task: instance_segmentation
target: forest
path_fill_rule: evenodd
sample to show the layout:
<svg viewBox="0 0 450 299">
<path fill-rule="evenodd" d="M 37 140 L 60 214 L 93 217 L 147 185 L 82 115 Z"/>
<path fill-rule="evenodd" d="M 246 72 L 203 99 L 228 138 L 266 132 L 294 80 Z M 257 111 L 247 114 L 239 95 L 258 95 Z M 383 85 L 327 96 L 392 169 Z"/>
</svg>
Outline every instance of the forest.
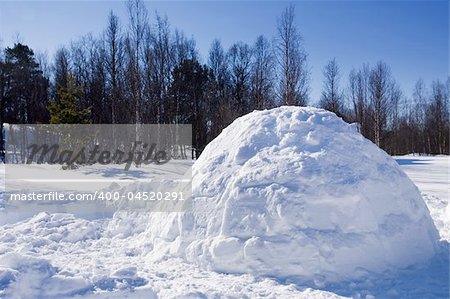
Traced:
<svg viewBox="0 0 450 299">
<path fill-rule="evenodd" d="M 431 154 L 449 154 L 449 115 L 450 77 L 437 79 L 427 86 L 418 73 L 414 91 L 401 91 L 389 66 L 381 60 L 372 65 L 362 62 L 360 66 L 354 66 L 349 74 L 342 74 L 338 61 L 333 56 L 325 66 L 313 66 L 323 68 L 323 85 L 320 99 L 310 99 L 310 67 L 301 32 L 295 25 L 294 5 L 287 7 L 276 21 L 276 36 L 257 36 L 253 45 L 237 41 L 225 50 L 219 38 L 213 41 L 205 64 L 200 61 L 195 40 L 176 28 L 172 28 L 167 18 L 157 13 L 150 15 L 142 1 L 135 0 L 127 2 L 128 20 L 121 20 L 111 11 L 105 22 L 105 30 L 97 36 L 89 34 L 60 48 L 51 60 L 20 42 L 0 49 L 0 134 L 4 123 L 16 124 L 61 123 L 80 124 L 193 124 L 192 142 L 197 157 L 207 144 L 235 119 L 254 110 L 267 109 L 283 105 L 307 106 L 317 102 L 318 106 L 333 112 L 349 123 L 356 122 L 361 133 L 391 155 L 412 153 Z M 4 144 L 0 142 L 0 155 L 4 155 Z"/>
</svg>

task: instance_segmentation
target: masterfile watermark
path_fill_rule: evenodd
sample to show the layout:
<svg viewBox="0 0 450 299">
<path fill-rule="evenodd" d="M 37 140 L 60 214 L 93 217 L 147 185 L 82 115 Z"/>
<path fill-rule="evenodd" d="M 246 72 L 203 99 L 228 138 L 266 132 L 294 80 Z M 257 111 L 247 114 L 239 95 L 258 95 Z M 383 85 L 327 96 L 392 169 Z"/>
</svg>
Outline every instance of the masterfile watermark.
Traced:
<svg viewBox="0 0 450 299">
<path fill-rule="evenodd" d="M 160 192 L 146 191 L 124 192 L 125 193 L 108 191 L 96 191 L 92 193 L 66 193 L 54 191 L 41 193 L 37 192 L 23 193 L 10 193 L 8 196 L 10 201 L 97 201 L 118 201 L 122 200 L 135 201 L 184 201 L 186 198 L 184 192 Z"/>
<path fill-rule="evenodd" d="M 31 151 L 25 164 L 32 164 L 33 162 L 42 163 L 45 161 L 49 164 L 59 164 L 64 165 L 85 164 L 90 165 L 98 163 L 102 165 L 115 164 L 125 164 L 125 170 L 129 170 L 132 164 L 140 165 L 143 164 L 147 165 L 151 163 L 160 164 L 167 163 L 170 159 L 169 154 L 163 150 L 156 150 L 156 143 L 149 144 L 139 141 L 135 141 L 128 152 L 117 149 L 115 151 L 105 150 L 99 150 L 99 145 L 95 145 L 91 151 L 84 147 L 76 151 L 72 150 L 61 150 L 60 144 L 54 144 L 50 145 L 46 144 L 39 145 L 34 143 L 26 148 Z M 49 156 L 48 160 L 44 160 L 47 155 Z"/>
<path fill-rule="evenodd" d="M 25 207 L 47 211 L 51 208 L 58 212 L 73 212 L 73 209 L 84 209 L 104 204 L 109 207 L 157 211 L 183 211 L 189 206 L 192 190 L 192 154 L 195 150 L 192 146 L 192 127 L 188 125 L 136 125 L 132 124 L 106 125 L 97 124 L 89 125 L 9 125 L 5 126 L 6 145 L 5 166 L 5 198 L 20 211 Z"/>
</svg>

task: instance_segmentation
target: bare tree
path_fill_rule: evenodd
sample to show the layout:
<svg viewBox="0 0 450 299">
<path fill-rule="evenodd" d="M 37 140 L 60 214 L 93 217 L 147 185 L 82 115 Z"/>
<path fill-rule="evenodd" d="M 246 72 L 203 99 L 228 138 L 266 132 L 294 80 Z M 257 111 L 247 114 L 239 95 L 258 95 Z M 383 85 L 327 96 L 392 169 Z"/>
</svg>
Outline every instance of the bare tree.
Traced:
<svg viewBox="0 0 450 299">
<path fill-rule="evenodd" d="M 379 147 L 381 144 L 381 136 L 386 124 L 387 116 L 392 106 L 392 86 L 393 82 L 391 76 L 391 72 L 386 63 L 379 61 L 370 73 L 369 82 L 370 102 L 373 121 L 374 141 Z"/>
<path fill-rule="evenodd" d="M 49 78 L 51 77 L 52 73 L 52 69 L 51 64 L 49 61 L 49 59 L 47 51 L 43 51 L 45 52 L 36 52 L 35 56 L 36 60 L 39 65 L 41 70 L 44 77 Z"/>
<path fill-rule="evenodd" d="M 81 92 L 79 104 L 79 109 L 89 109 L 91 114 L 91 121 L 94 123 L 109 123 L 111 118 L 109 98 L 105 96 L 106 78 L 105 64 L 106 64 L 104 43 L 99 39 L 95 38 L 89 34 L 80 39 L 71 43 L 70 50 L 70 68 L 76 84 L 81 87 Z"/>
<path fill-rule="evenodd" d="M 405 146 L 400 144 L 401 138 L 400 133 L 403 111 L 402 107 L 401 107 L 403 95 L 398 85 L 395 81 L 391 81 L 389 94 L 390 98 L 390 105 L 387 116 L 387 125 L 389 133 L 387 137 L 388 141 L 384 144 L 384 148 L 390 153 L 394 155 L 399 154 L 401 150 L 400 148 Z"/>
<path fill-rule="evenodd" d="M 251 65 L 252 53 L 250 47 L 246 44 L 240 42 L 233 45 L 228 52 L 228 60 L 229 60 L 233 100 L 233 110 L 237 113 L 236 116 L 240 116 L 249 112 L 250 98 L 250 83 Z"/>
<path fill-rule="evenodd" d="M 198 54 L 196 48 L 196 41 L 192 38 L 187 38 L 183 32 L 177 29 L 175 29 L 172 47 L 171 51 L 175 54 L 173 54 L 174 66 L 179 65 L 182 61 L 187 60 L 198 60 Z"/>
<path fill-rule="evenodd" d="M 349 98 L 351 102 L 353 110 L 353 120 L 359 124 L 359 129 L 361 133 L 365 136 L 369 136 L 368 132 L 370 120 L 369 121 L 368 105 L 369 107 L 368 91 L 369 66 L 365 65 L 359 70 L 352 69 L 349 76 Z"/>
<path fill-rule="evenodd" d="M 434 81 L 432 85 L 431 103 L 428 107 L 426 121 L 426 130 L 429 152 L 436 154 L 449 154 L 449 112 L 448 107 L 449 101 L 449 97 L 446 86 L 441 81 Z"/>
<path fill-rule="evenodd" d="M 416 83 L 413 92 L 413 100 L 415 108 L 414 118 L 417 123 L 424 123 L 426 110 L 427 102 L 427 90 L 424 81 L 420 78 Z"/>
<path fill-rule="evenodd" d="M 319 103 L 320 107 L 330 111 L 341 117 L 343 116 L 344 105 L 343 100 L 343 91 L 339 88 L 340 78 L 340 70 L 335 58 L 332 58 L 324 68 L 323 73 L 324 77 L 323 88 L 321 99 Z"/>
<path fill-rule="evenodd" d="M 303 46 L 303 40 L 294 23 L 295 17 L 295 5 L 291 5 L 285 9 L 278 21 L 277 28 L 276 49 L 277 59 L 279 67 L 280 84 L 279 89 L 279 96 L 282 104 L 287 105 L 295 105 L 304 106 L 307 104 L 309 92 L 309 71 L 307 67 L 307 55 Z"/>
<path fill-rule="evenodd" d="M 211 70 L 214 77 L 218 79 L 225 79 L 227 71 L 227 64 L 226 55 L 221 44 L 220 40 L 216 39 L 212 42 L 211 47 L 209 53 L 208 61 L 208 65 Z"/>
<path fill-rule="evenodd" d="M 254 63 L 253 61 L 251 80 L 251 97 L 252 101 L 251 105 L 251 109 L 266 109 L 274 106 L 274 96 L 273 83 L 274 79 L 273 72 L 275 66 L 274 63 L 274 59 L 270 42 L 263 36 L 259 36 L 256 41 L 253 49 Z"/>
<path fill-rule="evenodd" d="M 158 107 L 157 114 L 157 122 L 159 123 L 164 122 L 165 111 L 167 108 L 167 104 L 166 100 L 168 91 L 171 81 L 172 70 L 174 66 L 174 54 L 171 50 L 171 45 L 170 26 L 166 16 L 163 17 L 157 14 L 156 17 L 156 28 L 154 50 L 155 48 L 156 70 L 157 78 L 156 82 Z"/>
<path fill-rule="evenodd" d="M 134 123 L 141 123 L 142 90 L 142 72 L 143 50 L 142 42 L 143 42 L 147 31 L 149 30 L 147 10 L 144 3 L 140 0 L 130 0 L 128 3 L 128 11 L 130 23 L 130 26 L 126 45 L 129 58 L 129 66 L 128 68 L 129 80 L 131 87 L 131 96 L 133 97 Z"/>
<path fill-rule="evenodd" d="M 410 124 L 413 128 L 414 133 L 412 137 L 413 139 L 412 141 L 415 152 L 424 153 L 427 151 L 426 147 L 425 124 L 427 108 L 427 103 L 428 93 L 424 81 L 420 78 L 416 83 L 413 91 L 412 100 L 413 100 L 412 107 L 410 114 Z"/>
<path fill-rule="evenodd" d="M 228 63 L 226 54 L 219 40 L 215 39 L 211 45 L 209 52 L 208 64 L 211 74 L 210 90 L 208 99 L 209 119 L 210 126 L 208 139 L 211 140 L 219 134 L 221 130 L 233 120 L 232 109 L 229 99 L 229 86 L 230 76 L 228 68 Z"/>
<path fill-rule="evenodd" d="M 56 90 L 61 87 L 65 87 L 67 86 L 69 70 L 70 70 L 69 58 L 69 54 L 66 48 L 62 48 L 58 49 L 55 55 L 54 64 L 54 93 L 56 93 Z"/>
<path fill-rule="evenodd" d="M 108 96 L 111 102 L 111 120 L 112 124 L 117 123 L 119 118 L 118 115 L 119 103 L 121 99 L 121 88 L 119 87 L 120 81 L 120 73 L 123 66 L 123 46 L 118 17 L 111 11 L 108 17 L 108 25 L 104 35 L 106 51 L 106 68 L 108 80 Z"/>
<path fill-rule="evenodd" d="M 5 101 L 6 83 L 6 79 L 5 62 L 3 49 L 0 49 L 0 163 L 4 161 L 5 157 L 5 151 L 4 138 L 3 131 L 5 116 L 4 114 L 5 110 Z"/>
</svg>

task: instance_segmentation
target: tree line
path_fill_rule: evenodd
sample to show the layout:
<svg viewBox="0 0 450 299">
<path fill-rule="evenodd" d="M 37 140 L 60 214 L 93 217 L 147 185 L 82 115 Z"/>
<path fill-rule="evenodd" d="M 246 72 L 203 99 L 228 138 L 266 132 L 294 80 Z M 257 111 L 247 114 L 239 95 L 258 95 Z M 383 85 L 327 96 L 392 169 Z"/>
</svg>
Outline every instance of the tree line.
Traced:
<svg viewBox="0 0 450 299">
<path fill-rule="evenodd" d="M 310 86 L 310 69 L 301 34 L 295 24 L 294 6 L 287 7 L 278 18 L 276 36 L 269 39 L 261 34 L 252 45 L 238 41 L 226 50 L 218 39 L 212 41 L 206 64 L 201 64 L 194 39 L 171 27 L 167 18 L 158 14 L 152 19 L 141 0 L 127 2 L 128 20 L 126 27 L 113 12 L 109 14 L 104 32 L 98 36 L 87 35 L 58 50 L 51 62 L 43 55 L 35 54 L 32 49 L 22 43 L 0 50 L 0 123 L 92 123 L 123 124 L 128 123 L 193 124 L 193 143 L 197 157 L 206 145 L 236 118 L 257 109 L 267 109 L 282 105 L 308 106 Z M 364 65 L 351 71 L 345 85 L 337 60 L 333 59 L 323 68 L 324 80 L 319 106 L 335 113 L 348 122 L 357 122 L 362 134 L 391 154 L 419 153 L 442 154 L 449 153 L 449 112 L 450 80 L 433 82 L 429 88 L 419 79 L 411 98 L 402 93 L 388 65 L 381 61 L 372 66 Z"/>
</svg>

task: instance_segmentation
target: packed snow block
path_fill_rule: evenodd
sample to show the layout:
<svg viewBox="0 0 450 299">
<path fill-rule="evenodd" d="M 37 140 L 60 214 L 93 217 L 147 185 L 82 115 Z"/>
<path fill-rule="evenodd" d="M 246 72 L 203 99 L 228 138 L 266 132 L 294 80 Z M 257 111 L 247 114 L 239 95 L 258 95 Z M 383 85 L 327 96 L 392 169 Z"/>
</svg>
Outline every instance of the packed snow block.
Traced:
<svg viewBox="0 0 450 299">
<path fill-rule="evenodd" d="M 155 226 L 150 224 L 150 234 L 180 247 L 170 251 L 182 254 L 187 260 L 216 271 L 285 277 L 296 277 L 313 281 L 317 284 L 346 280 L 367 274 L 410 265 L 427 260 L 437 252 L 438 234 L 419 191 L 391 157 L 357 132 L 354 126 L 348 124 L 331 112 L 309 107 L 282 107 L 271 110 L 256 111 L 237 119 L 207 146 L 193 167 L 193 189 L 192 210 L 178 215 L 178 221 L 174 221 L 174 215 L 160 215 L 160 225 L 167 224 L 171 236 L 163 236 L 161 228 L 153 232 Z"/>
</svg>

